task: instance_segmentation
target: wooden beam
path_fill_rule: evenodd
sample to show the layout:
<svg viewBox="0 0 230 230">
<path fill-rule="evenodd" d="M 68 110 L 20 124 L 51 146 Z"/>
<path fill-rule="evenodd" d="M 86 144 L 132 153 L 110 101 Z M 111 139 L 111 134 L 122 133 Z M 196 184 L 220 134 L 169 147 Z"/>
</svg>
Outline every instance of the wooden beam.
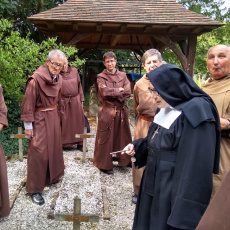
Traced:
<svg viewBox="0 0 230 230">
<path fill-rule="evenodd" d="M 155 48 L 157 44 L 156 40 L 155 39 L 154 40 L 152 36 L 148 36 L 148 38 L 152 48 Z"/>
<path fill-rule="evenodd" d="M 88 128 L 84 127 L 84 133 L 82 134 L 75 134 L 75 137 L 78 138 L 82 138 L 83 140 L 83 153 L 82 162 L 85 162 L 86 156 L 87 148 L 86 144 L 87 146 L 87 138 L 95 137 L 94 136 L 93 134 L 89 134 L 87 133 L 87 129 Z"/>
<path fill-rule="evenodd" d="M 142 57 L 143 56 L 143 52 L 140 50 L 135 50 L 133 51 Z"/>
<path fill-rule="evenodd" d="M 72 27 L 73 29 L 73 31 L 78 31 L 78 24 L 76 23 L 74 23 Z"/>
<path fill-rule="evenodd" d="M 151 25 L 147 25 L 144 29 L 144 33 L 147 33 L 151 31 L 152 27 L 152 25 L 150 26 Z"/>
<path fill-rule="evenodd" d="M 178 44 L 180 47 L 182 51 L 185 56 L 187 55 L 187 50 L 188 48 L 186 40 L 182 40 L 178 42 Z"/>
<path fill-rule="evenodd" d="M 79 57 L 85 54 L 91 50 L 93 49 L 85 48 L 81 50 L 78 52 L 78 57 Z"/>
<path fill-rule="evenodd" d="M 176 32 L 177 30 L 178 32 L 178 26 L 172 26 L 168 29 L 168 33 L 171 34 Z"/>
<path fill-rule="evenodd" d="M 96 26 L 96 31 L 98 32 L 102 32 L 102 24 L 100 23 L 99 22 Z"/>
<path fill-rule="evenodd" d="M 187 65 L 188 61 L 186 56 L 181 52 L 171 39 L 167 36 L 153 35 L 154 38 L 158 40 L 166 46 L 170 48 L 176 55 L 180 61 L 184 70 L 187 72 Z"/>
<path fill-rule="evenodd" d="M 197 35 L 190 35 L 188 38 L 188 48 L 187 61 L 188 59 L 187 64 L 188 62 L 187 66 L 187 70 L 186 72 L 192 77 L 193 77 L 194 71 L 194 67 L 196 51 L 197 39 Z"/>
<path fill-rule="evenodd" d="M 47 22 L 46 24 L 49 31 L 50 32 L 51 31 L 55 31 L 55 24 L 50 22 Z"/>
<path fill-rule="evenodd" d="M 111 38 L 110 43 L 111 47 L 114 47 L 122 36 L 123 35 L 113 35 Z"/>
<path fill-rule="evenodd" d="M 126 32 L 127 26 L 127 24 L 122 24 L 120 28 L 120 33 L 122 33 Z"/>
<path fill-rule="evenodd" d="M 194 28 L 191 32 L 193 34 L 198 34 L 202 31 L 202 27 L 198 27 Z"/>
<path fill-rule="evenodd" d="M 113 49 L 117 49 L 132 50 L 136 50 L 140 49 L 140 46 L 136 44 L 134 44 L 132 48 L 131 44 L 120 44 L 118 45 L 117 43 L 117 45 L 113 47 Z M 79 50 L 79 48 L 88 49 L 95 49 L 95 48 L 97 45 L 97 43 L 76 43 L 75 45 Z M 102 42 L 100 45 L 100 49 L 111 49 L 110 43 L 106 43 L 106 44 Z M 145 45 L 142 45 L 142 48 L 145 50 L 152 48 L 153 47 L 149 44 Z"/>
<path fill-rule="evenodd" d="M 71 46 L 74 45 L 83 39 L 91 35 L 86 33 L 84 34 L 78 34 L 73 37 L 67 44 L 67 46 Z"/>
</svg>

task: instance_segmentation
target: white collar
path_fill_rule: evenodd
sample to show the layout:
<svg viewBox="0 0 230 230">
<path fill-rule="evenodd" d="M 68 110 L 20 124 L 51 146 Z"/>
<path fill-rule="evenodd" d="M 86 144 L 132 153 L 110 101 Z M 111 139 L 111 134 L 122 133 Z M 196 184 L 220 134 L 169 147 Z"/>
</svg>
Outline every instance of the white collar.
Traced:
<svg viewBox="0 0 230 230">
<path fill-rule="evenodd" d="M 171 107 L 162 108 L 156 115 L 153 122 L 167 129 L 169 129 L 173 122 L 181 115 L 181 111 L 177 110 L 170 106 Z"/>
</svg>

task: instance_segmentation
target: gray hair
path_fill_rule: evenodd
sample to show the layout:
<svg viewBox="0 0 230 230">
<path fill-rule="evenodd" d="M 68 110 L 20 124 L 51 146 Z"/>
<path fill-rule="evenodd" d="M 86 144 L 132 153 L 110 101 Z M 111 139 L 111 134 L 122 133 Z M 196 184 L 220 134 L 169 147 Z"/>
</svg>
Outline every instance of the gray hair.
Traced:
<svg viewBox="0 0 230 230">
<path fill-rule="evenodd" d="M 160 52 L 156 49 L 152 49 L 154 48 L 148 50 L 143 54 L 142 59 L 142 63 L 144 64 L 147 58 L 151 56 L 156 55 L 158 59 L 158 60 L 163 61 L 163 59 Z"/>
<path fill-rule="evenodd" d="M 48 60 L 52 60 L 53 57 L 56 56 L 59 58 L 62 58 L 66 60 L 67 59 L 65 55 L 62 51 L 58 49 L 53 49 L 55 50 L 50 51 L 48 55 Z"/>
</svg>

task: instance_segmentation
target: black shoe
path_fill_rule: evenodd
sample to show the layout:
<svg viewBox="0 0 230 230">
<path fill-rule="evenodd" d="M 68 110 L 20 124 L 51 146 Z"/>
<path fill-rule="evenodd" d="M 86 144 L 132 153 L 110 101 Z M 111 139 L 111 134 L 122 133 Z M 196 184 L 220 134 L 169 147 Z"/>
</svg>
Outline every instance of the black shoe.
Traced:
<svg viewBox="0 0 230 230">
<path fill-rule="evenodd" d="M 45 201 L 41 194 L 39 193 L 33 193 L 35 194 L 31 194 L 31 198 L 33 202 L 39 205 L 43 205 L 45 202 Z"/>
<path fill-rule="evenodd" d="M 132 201 L 135 205 L 137 202 L 137 198 L 138 196 L 137 195 L 133 195 L 132 197 Z"/>
<path fill-rule="evenodd" d="M 114 169 L 108 170 L 101 169 L 99 170 L 106 174 L 113 174 L 114 173 L 113 170 Z"/>
</svg>

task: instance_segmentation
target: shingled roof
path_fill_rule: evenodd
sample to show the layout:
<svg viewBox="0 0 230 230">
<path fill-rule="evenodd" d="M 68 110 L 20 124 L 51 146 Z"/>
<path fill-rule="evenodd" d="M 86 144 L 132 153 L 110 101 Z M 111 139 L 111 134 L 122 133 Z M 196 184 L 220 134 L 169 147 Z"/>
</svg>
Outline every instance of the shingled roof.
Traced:
<svg viewBox="0 0 230 230">
<path fill-rule="evenodd" d="M 179 43 L 187 40 L 192 37 L 196 37 L 201 34 L 212 30 L 223 25 L 222 23 L 204 16 L 188 10 L 174 0 L 142 0 L 138 1 L 126 0 L 69 0 L 61 5 L 52 9 L 36 14 L 28 18 L 40 30 L 48 36 L 58 36 L 58 40 L 68 45 L 74 45 L 78 48 L 82 48 L 87 50 L 96 48 L 109 49 L 128 49 L 137 51 L 148 49 L 152 47 L 157 48 L 162 51 L 167 45 L 171 48 L 169 43 Z"/>
<path fill-rule="evenodd" d="M 147 1 L 117 0 L 89 0 L 85 1 L 73 0 L 69 0 L 60 6 L 54 8 L 29 17 L 29 20 L 34 21 L 40 21 L 44 20 L 53 21 L 83 22 L 118 23 L 153 24 L 158 25 L 166 25 L 170 24 L 179 25 L 200 25 L 215 28 L 222 24 L 214 20 L 186 9 L 181 4 L 177 3 L 173 0 L 151 0 Z"/>
</svg>

